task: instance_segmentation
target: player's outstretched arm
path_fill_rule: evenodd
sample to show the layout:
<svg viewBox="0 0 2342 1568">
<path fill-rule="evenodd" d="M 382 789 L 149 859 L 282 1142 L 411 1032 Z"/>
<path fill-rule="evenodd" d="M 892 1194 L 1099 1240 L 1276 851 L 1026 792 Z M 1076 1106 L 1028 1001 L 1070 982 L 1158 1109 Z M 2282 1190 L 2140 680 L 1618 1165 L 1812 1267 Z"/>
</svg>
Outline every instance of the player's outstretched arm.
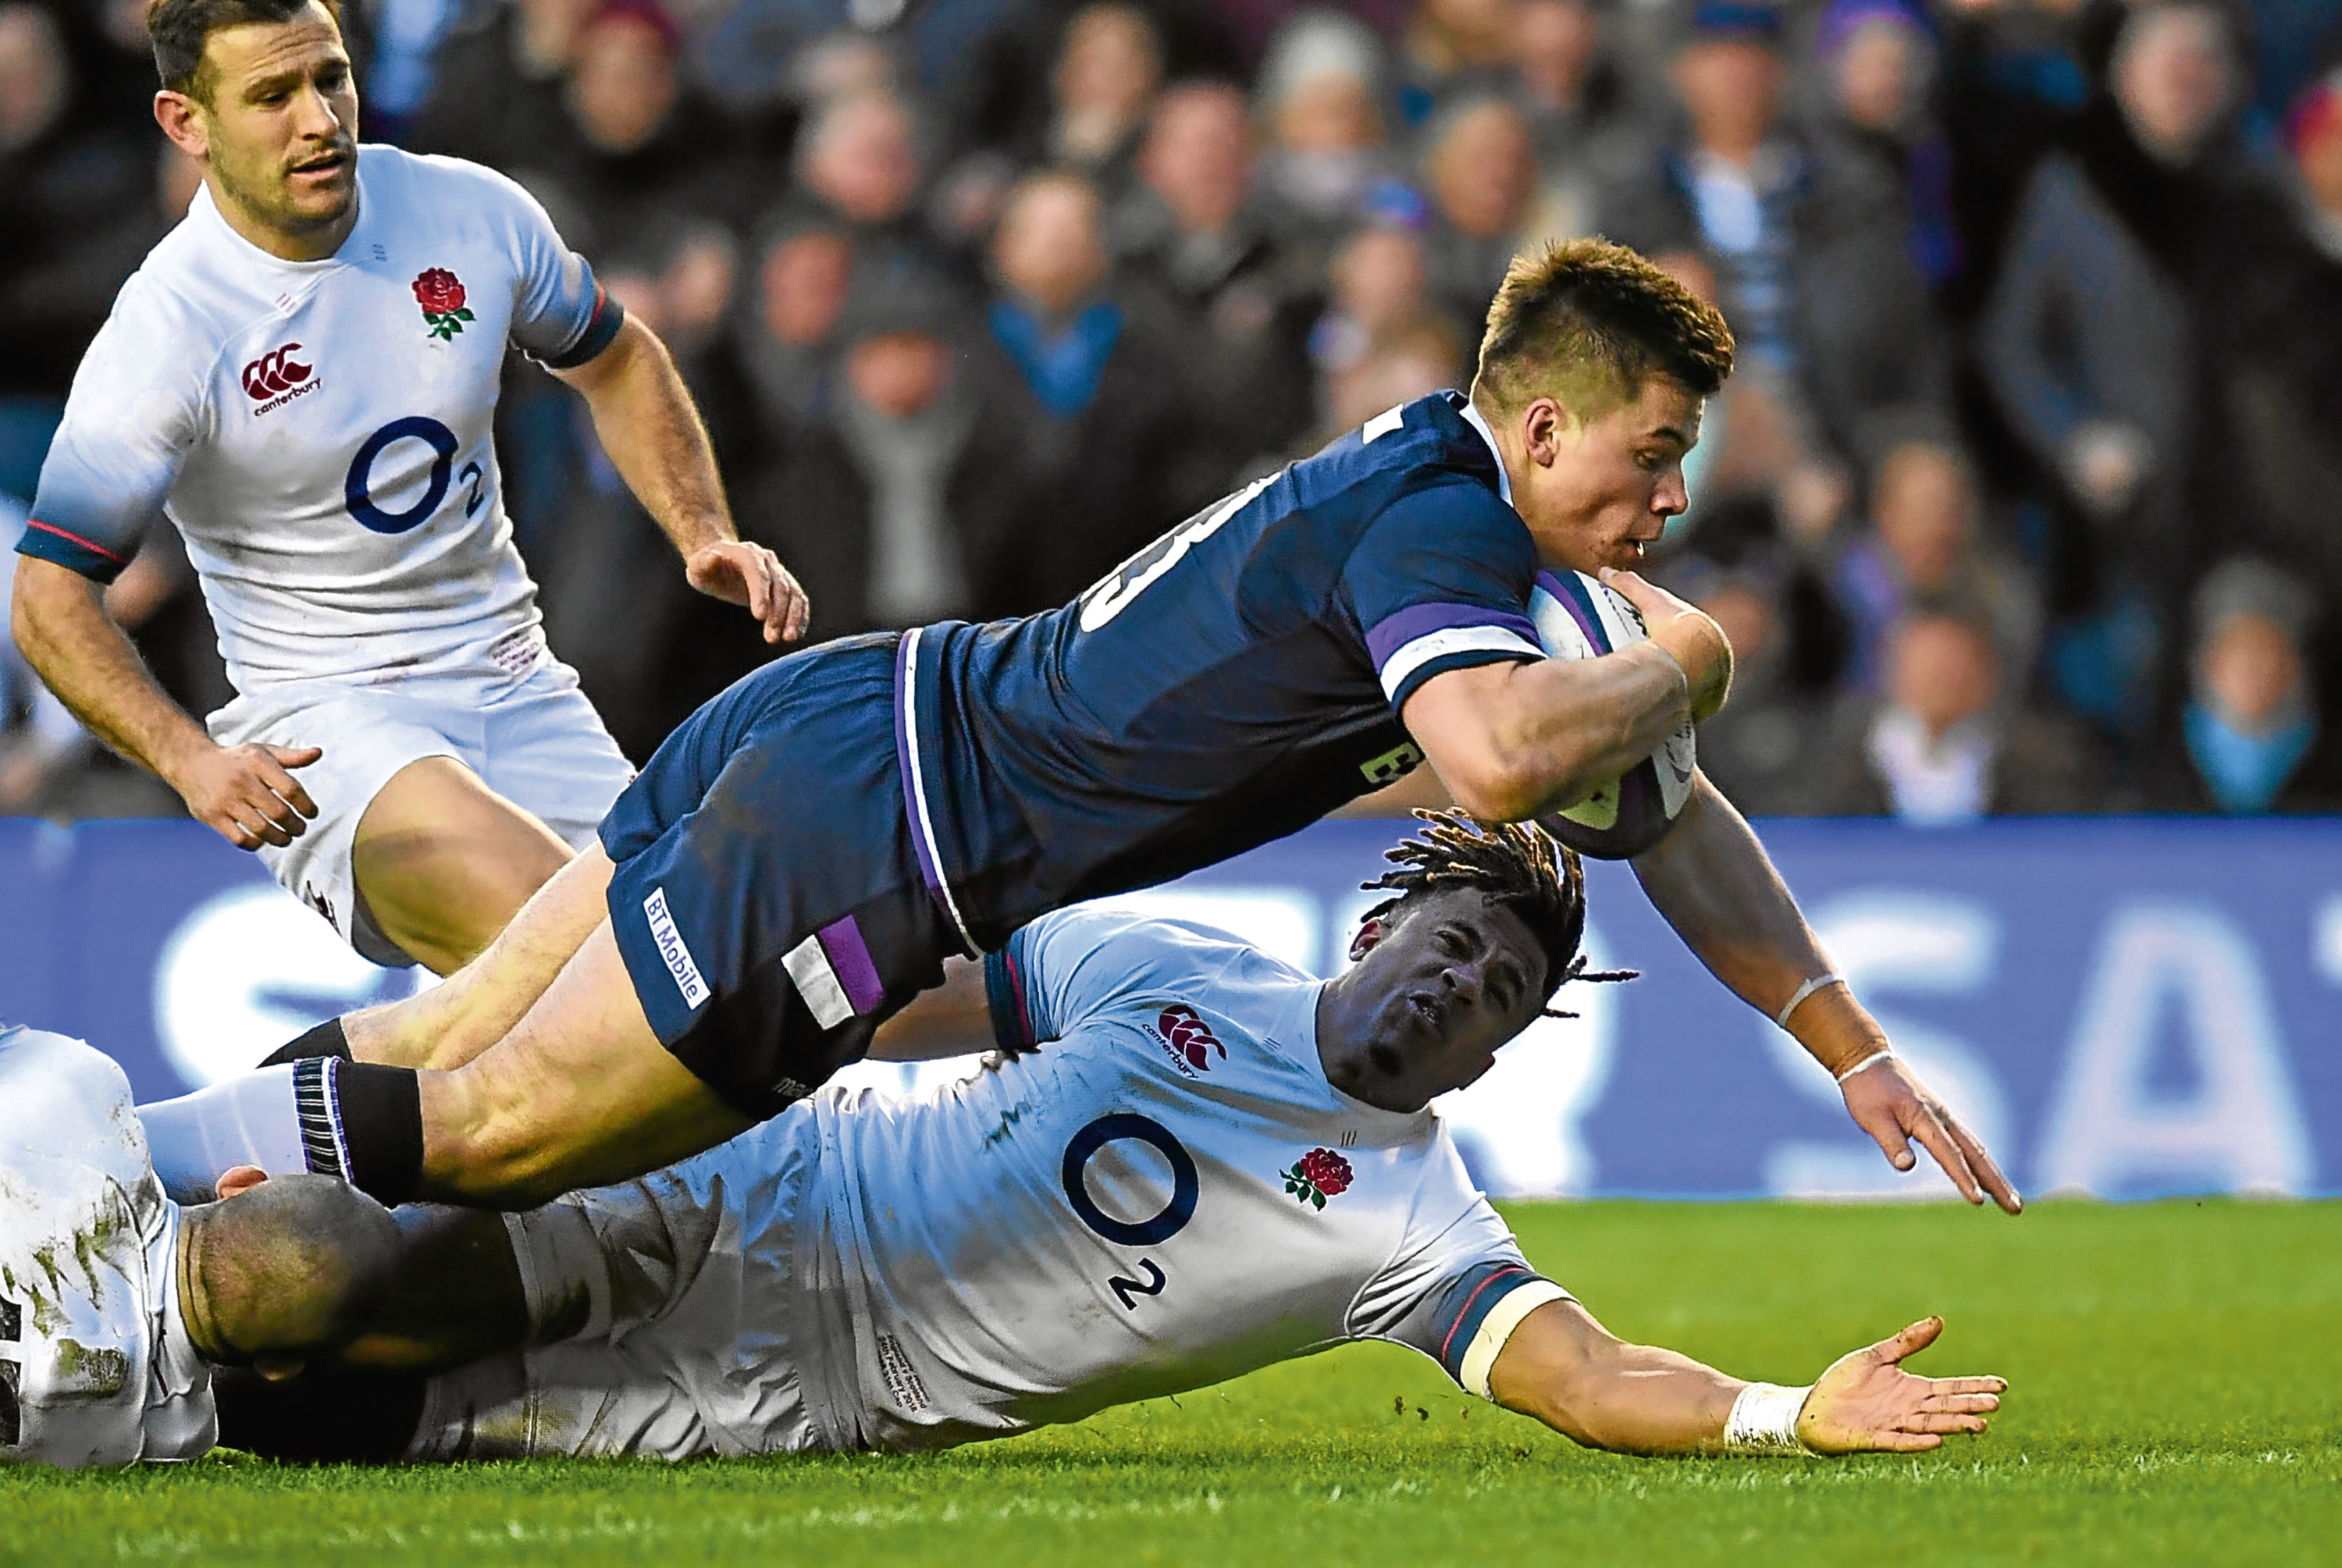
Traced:
<svg viewBox="0 0 2342 1568">
<path fill-rule="evenodd" d="M 111 747 L 164 778 L 182 797 L 192 814 L 241 849 L 255 850 L 264 843 L 282 847 L 302 834 L 318 809 L 290 771 L 315 762 L 324 754 L 316 747 L 221 746 L 156 684 L 128 637 L 106 608 L 98 584 L 55 562 L 19 556 L 11 612 L 15 640 L 24 655 L 71 712 Z"/>
<path fill-rule="evenodd" d="M 641 321 L 628 315 L 607 347 L 585 365 L 554 373 L 586 398 L 604 449 L 631 490 L 683 555 L 690 585 L 704 594 L 746 606 L 760 621 L 768 644 L 798 639 L 809 623 L 809 600 L 802 588 L 770 549 L 737 537 L 708 437 L 693 402 L 663 343 Z"/>
<path fill-rule="evenodd" d="M 1931 1317 L 1888 1339 L 1840 1358 L 1807 1391 L 1754 1387 L 1670 1350 L 1626 1343 L 1611 1334 L 1575 1301 L 1560 1300 L 1537 1307 L 1514 1331 L 1490 1370 L 1489 1389 L 1498 1404 L 1537 1419 L 1584 1445 L 1645 1456 L 1710 1454 L 1726 1452 L 1841 1453 L 1909 1451 L 1937 1447 L 1947 1433 L 1982 1433 L 2007 1384 L 2000 1377 L 1927 1379 L 1903 1371 L 1899 1363 L 1935 1342 L 1944 1324 Z"/>
<path fill-rule="evenodd" d="M 1676 824 L 1656 845 L 1633 859 L 1634 869 L 1655 906 L 1711 973 L 1751 1005 L 1779 1021 L 1840 1084 L 1850 1114 L 1899 1171 L 1917 1164 L 1908 1141 L 1917 1139 L 1972 1204 L 1989 1197 L 2008 1213 L 2021 1213 L 2022 1200 L 1984 1146 L 1892 1052 L 1887 1035 L 1844 983 L 1831 974 L 1827 956 L 1760 844 L 1736 810 L 1703 774 Z"/>
<path fill-rule="evenodd" d="M 1522 821 L 1577 804 L 1607 781 L 1646 758 L 1684 723 L 1702 721 L 1720 707 L 1729 685 L 1732 653 L 1722 631 L 1702 613 L 1628 573 L 1605 571 L 1603 581 L 1633 602 L 1651 630 L 1649 640 L 1596 659 L 1496 663 L 1447 671 L 1426 679 L 1406 701 L 1401 718 L 1458 805 L 1486 821 Z"/>
</svg>

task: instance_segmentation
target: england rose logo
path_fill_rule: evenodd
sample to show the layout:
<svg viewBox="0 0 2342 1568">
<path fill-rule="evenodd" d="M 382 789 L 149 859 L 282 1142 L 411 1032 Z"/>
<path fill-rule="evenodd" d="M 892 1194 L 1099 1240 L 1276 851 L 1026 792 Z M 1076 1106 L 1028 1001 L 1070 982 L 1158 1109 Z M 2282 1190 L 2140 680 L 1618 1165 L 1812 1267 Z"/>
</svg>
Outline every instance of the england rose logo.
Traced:
<svg viewBox="0 0 2342 1568">
<path fill-rule="evenodd" d="M 1339 1195 L 1352 1184 L 1355 1174 L 1347 1161 L 1334 1150 L 1319 1147 L 1302 1156 L 1294 1166 L 1281 1173 L 1285 1182 L 1285 1190 L 1300 1201 L 1324 1210 L 1327 1198 Z"/>
<path fill-rule="evenodd" d="M 466 292 L 456 275 L 444 268 L 432 267 L 420 274 L 411 286 L 430 330 L 429 336 L 448 341 L 463 330 L 463 324 L 475 319 L 474 314 L 465 307 Z"/>
<path fill-rule="evenodd" d="M 1227 1055 L 1226 1048 L 1214 1034 L 1194 1008 L 1183 1004 L 1175 1004 L 1161 1011 L 1156 1026 L 1172 1051 L 1198 1071 L 1208 1069 L 1210 1062 L 1208 1050 L 1216 1050 L 1222 1059 Z"/>
</svg>

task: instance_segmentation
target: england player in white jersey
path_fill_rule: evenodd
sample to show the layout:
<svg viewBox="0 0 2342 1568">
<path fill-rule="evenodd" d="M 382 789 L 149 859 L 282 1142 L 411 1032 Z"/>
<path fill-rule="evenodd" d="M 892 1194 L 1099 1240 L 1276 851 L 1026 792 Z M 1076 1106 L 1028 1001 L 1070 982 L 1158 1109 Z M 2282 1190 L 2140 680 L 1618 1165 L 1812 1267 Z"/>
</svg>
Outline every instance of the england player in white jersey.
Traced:
<svg viewBox="0 0 2342 1568">
<path fill-rule="evenodd" d="M 1323 983 L 1217 931 L 1091 907 L 1060 912 L 1025 927 L 987 967 L 997 1054 L 965 1081 L 905 1099 L 833 1086 L 712 1153 L 626 1185 L 587 1191 L 521 1216 L 409 1210 L 412 1279 L 355 1360 L 375 1368 L 464 1362 L 426 1383 L 330 1382 L 223 1391 L 225 1442 L 288 1456 L 445 1459 L 545 1453 L 690 1456 L 804 1450 L 926 1450 L 1078 1419 L 1110 1404 L 1179 1392 L 1355 1339 L 1381 1338 L 1423 1350 L 1466 1388 L 1593 1444 L 1642 1453 L 1927 1448 L 1946 1433 L 1983 1431 L 1999 1379 L 1921 1380 L 1895 1364 L 1936 1337 L 1934 1319 L 1839 1362 L 1813 1391 L 1745 1384 L 1667 1351 L 1622 1343 L 1529 1263 L 1466 1170 L 1430 1099 L 1477 1077 L 1573 970 L 1584 915 L 1578 871 L 1534 827 L 1476 834 L 1452 818 L 1402 851 L 1410 867 L 1384 879 L 1400 896 L 1367 917 L 1346 975 Z"/>
<path fill-rule="evenodd" d="M 803 631 L 805 599 L 771 552 L 736 539 L 704 431 L 662 345 L 609 299 L 525 191 L 492 170 L 355 142 L 356 101 L 335 15 L 326 0 L 155 0 L 148 19 L 164 85 L 155 103 L 164 131 L 205 168 L 192 210 L 125 285 L 79 370 L 20 548 L 14 625 L 25 654 L 85 724 L 176 787 L 195 816 L 249 850 L 369 957 L 448 971 L 471 958 L 590 834 L 632 771 L 541 634 L 535 590 L 512 541 L 491 430 L 506 344 L 517 345 L 586 395 L 609 457 L 683 554 L 693 586 L 748 605 L 774 641 Z M 239 697 L 201 727 L 157 687 L 97 598 L 159 509 L 185 535 Z"/>
<path fill-rule="evenodd" d="M 260 1184 L 261 1172 L 247 1167 L 223 1183 L 235 1197 L 187 1210 L 167 1201 L 153 1171 L 125 1076 L 114 1063 L 80 1041 L 0 1024 L 0 1463 L 32 1460 L 67 1468 L 195 1459 L 217 1440 L 211 1367 L 250 1364 L 287 1374 L 320 1348 L 342 1344 L 382 1307 L 395 1277 L 400 1238 L 387 1213 L 336 1180 L 305 1176 Z"/>
</svg>

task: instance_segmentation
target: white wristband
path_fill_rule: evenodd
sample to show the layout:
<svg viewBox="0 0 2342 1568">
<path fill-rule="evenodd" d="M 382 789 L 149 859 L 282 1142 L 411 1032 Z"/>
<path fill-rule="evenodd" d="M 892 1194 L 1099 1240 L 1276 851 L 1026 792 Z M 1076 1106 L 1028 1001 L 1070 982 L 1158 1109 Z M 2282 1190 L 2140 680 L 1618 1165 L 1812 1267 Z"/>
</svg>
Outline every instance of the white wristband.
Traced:
<svg viewBox="0 0 2342 1568">
<path fill-rule="evenodd" d="M 1776 1016 L 1777 1024 L 1786 1032 L 1788 1028 L 1788 1021 L 1799 1005 L 1816 992 L 1827 986 L 1844 983 L 1841 976 L 1833 973 L 1809 978 L 1799 985 Z"/>
<path fill-rule="evenodd" d="M 1852 1077 L 1881 1061 L 1889 1058 L 1893 1054 L 1889 1048 L 1882 1047 L 1858 1060 L 1836 1075 L 1837 1082 L 1843 1084 Z"/>
<path fill-rule="evenodd" d="M 1797 1433 L 1797 1422 L 1812 1385 L 1792 1388 L 1756 1382 L 1746 1386 L 1737 1396 L 1727 1419 L 1723 1443 L 1725 1453 L 1766 1455 L 1793 1455 L 1813 1453 Z"/>
</svg>

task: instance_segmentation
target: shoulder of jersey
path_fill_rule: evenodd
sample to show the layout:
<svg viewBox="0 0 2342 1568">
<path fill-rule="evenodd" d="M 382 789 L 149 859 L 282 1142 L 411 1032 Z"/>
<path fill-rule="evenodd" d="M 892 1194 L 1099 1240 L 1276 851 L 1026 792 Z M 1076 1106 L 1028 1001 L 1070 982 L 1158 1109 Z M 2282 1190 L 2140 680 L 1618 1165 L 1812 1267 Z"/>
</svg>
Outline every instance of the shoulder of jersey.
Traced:
<svg viewBox="0 0 2342 1568">
<path fill-rule="evenodd" d="M 1565 659 L 1590 659 L 1644 641 L 1647 634 L 1639 614 L 1626 600 L 1592 576 L 1582 573 L 1540 570 L 1530 594 L 1530 614 L 1548 655 Z"/>
</svg>

